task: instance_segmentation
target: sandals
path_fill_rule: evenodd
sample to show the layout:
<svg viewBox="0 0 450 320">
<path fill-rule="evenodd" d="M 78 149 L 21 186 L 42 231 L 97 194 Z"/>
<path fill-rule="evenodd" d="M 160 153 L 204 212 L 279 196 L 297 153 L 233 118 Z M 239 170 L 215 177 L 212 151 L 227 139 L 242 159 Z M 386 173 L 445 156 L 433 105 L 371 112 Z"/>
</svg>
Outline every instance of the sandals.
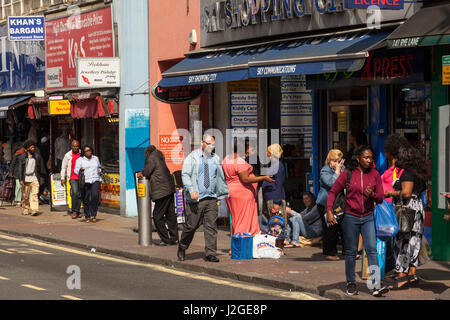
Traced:
<svg viewBox="0 0 450 320">
<path fill-rule="evenodd" d="M 91 222 L 90 218 L 86 218 L 82 221 L 86 223 L 90 223 Z"/>
<path fill-rule="evenodd" d="M 418 283 L 419 279 L 416 275 L 406 275 L 408 276 L 398 277 L 394 278 L 394 281 L 392 285 L 388 287 L 392 290 L 400 290 L 407 289 L 409 285 L 414 285 Z M 404 283 L 401 285 L 399 285 L 399 283 Z"/>
<path fill-rule="evenodd" d="M 96 223 L 97 221 L 96 217 L 92 217 L 94 218 L 91 218 L 91 222 Z"/>
</svg>

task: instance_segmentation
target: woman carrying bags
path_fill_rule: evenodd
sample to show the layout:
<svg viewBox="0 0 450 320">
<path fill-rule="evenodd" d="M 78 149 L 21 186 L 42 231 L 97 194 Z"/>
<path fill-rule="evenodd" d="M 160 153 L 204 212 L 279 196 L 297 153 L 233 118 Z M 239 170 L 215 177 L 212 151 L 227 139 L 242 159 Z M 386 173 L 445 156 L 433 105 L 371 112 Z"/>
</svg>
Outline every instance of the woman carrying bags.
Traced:
<svg viewBox="0 0 450 320">
<path fill-rule="evenodd" d="M 356 258 L 358 247 L 359 235 L 362 234 L 365 249 L 367 254 L 369 267 L 375 266 L 378 267 L 378 260 L 376 244 L 376 232 L 373 213 L 375 208 L 375 203 L 381 203 L 383 200 L 383 188 L 380 176 L 377 170 L 373 168 L 374 154 L 370 146 L 360 146 L 356 148 L 354 156 L 348 165 L 346 170 L 340 175 L 330 190 L 327 202 L 327 220 L 330 225 L 336 225 L 337 221 L 332 211 L 334 201 L 339 193 L 345 189 L 349 173 L 351 173 L 346 199 L 345 212 L 342 224 L 343 233 L 345 242 L 345 267 L 347 286 L 347 294 L 351 296 L 357 294 L 355 271 Z M 378 285 L 371 292 L 372 295 L 378 297 L 390 290 L 386 287 L 381 285 L 378 278 Z"/>
<path fill-rule="evenodd" d="M 83 173 L 79 177 L 80 188 L 83 202 L 85 219 L 84 222 L 88 223 L 97 221 L 96 217 L 99 203 L 99 190 L 101 179 L 101 166 L 98 157 L 93 155 L 93 150 L 90 146 L 86 146 L 83 148 L 84 156 L 76 160 L 74 172 L 79 176 L 81 171 Z M 84 175 L 84 187 L 82 182 Z"/>
<path fill-rule="evenodd" d="M 394 205 L 399 206 L 405 206 L 408 214 L 413 215 L 413 219 L 411 229 L 403 232 L 400 230 L 394 238 L 393 250 L 396 261 L 395 269 L 398 274 L 391 289 L 405 288 L 407 285 L 416 284 L 418 280 L 416 274 L 416 270 L 419 265 L 419 253 L 421 248 L 424 229 L 424 207 L 420 195 L 426 188 L 426 182 L 425 177 L 427 173 L 423 156 L 419 150 L 411 146 L 400 148 L 396 165 L 399 168 L 404 170 L 400 178 L 394 184 L 394 191 L 390 191 L 384 196 L 392 196 Z"/>
</svg>

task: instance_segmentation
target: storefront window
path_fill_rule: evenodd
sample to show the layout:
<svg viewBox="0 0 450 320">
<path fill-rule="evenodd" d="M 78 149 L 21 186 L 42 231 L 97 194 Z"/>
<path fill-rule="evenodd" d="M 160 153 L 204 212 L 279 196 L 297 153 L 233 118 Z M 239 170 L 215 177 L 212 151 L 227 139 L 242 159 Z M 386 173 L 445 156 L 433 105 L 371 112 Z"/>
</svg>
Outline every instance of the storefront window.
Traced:
<svg viewBox="0 0 450 320">
<path fill-rule="evenodd" d="M 396 88 L 396 102 L 394 114 L 394 124 L 395 132 L 403 135 L 407 138 L 411 145 L 421 150 L 426 160 L 428 171 L 431 172 L 431 89 L 430 84 L 416 84 L 414 85 L 400 86 Z M 427 200 L 431 200 L 431 194 L 427 191 Z M 428 185 L 430 189 L 431 181 L 431 175 Z M 431 206 L 430 201 L 427 201 L 427 206 Z"/>
</svg>

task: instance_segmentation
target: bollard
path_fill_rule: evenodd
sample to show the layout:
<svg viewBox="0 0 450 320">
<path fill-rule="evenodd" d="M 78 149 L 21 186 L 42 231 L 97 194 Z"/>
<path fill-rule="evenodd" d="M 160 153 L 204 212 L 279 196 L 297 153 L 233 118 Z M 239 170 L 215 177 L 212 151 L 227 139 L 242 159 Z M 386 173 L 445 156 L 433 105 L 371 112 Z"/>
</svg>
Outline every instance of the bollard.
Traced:
<svg viewBox="0 0 450 320">
<path fill-rule="evenodd" d="M 144 177 L 140 178 L 137 178 L 137 192 L 138 216 L 138 225 L 139 241 L 139 245 L 146 246 L 152 245 L 152 212 L 150 195 L 149 186 L 149 180 Z"/>
</svg>

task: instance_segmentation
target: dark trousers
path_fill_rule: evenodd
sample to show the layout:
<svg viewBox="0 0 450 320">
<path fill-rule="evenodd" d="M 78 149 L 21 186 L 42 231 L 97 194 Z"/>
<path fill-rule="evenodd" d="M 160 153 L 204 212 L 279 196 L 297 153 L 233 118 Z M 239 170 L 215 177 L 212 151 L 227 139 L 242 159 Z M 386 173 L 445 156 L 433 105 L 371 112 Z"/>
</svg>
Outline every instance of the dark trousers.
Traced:
<svg viewBox="0 0 450 320">
<path fill-rule="evenodd" d="M 175 212 L 174 199 L 174 195 L 172 194 L 163 198 L 155 200 L 155 207 L 153 213 L 153 217 L 156 229 L 158 234 L 160 238 L 163 242 L 168 243 L 178 241 L 178 228 L 176 216 Z"/>
<path fill-rule="evenodd" d="M 211 198 L 201 199 L 198 203 L 186 203 L 185 213 L 186 215 L 186 219 L 183 232 L 181 236 L 180 245 L 181 248 L 187 250 L 192 241 L 196 231 L 203 221 L 204 230 L 205 248 L 205 256 L 215 256 L 217 249 L 217 224 L 218 212 L 217 199 Z"/>
<path fill-rule="evenodd" d="M 99 182 L 97 181 L 93 183 L 85 183 L 85 187 L 81 190 L 82 194 L 85 218 L 93 218 L 97 216 L 98 207 L 99 203 Z"/>
<path fill-rule="evenodd" d="M 69 181 L 71 189 L 71 212 L 74 213 L 80 213 L 81 203 L 81 194 L 78 180 L 71 179 Z"/>
<path fill-rule="evenodd" d="M 318 209 L 322 223 L 323 231 L 322 237 L 323 245 L 323 254 L 327 256 L 337 256 L 337 245 L 340 238 L 343 246 L 342 252 L 345 253 L 342 228 L 341 224 L 336 225 L 328 227 L 325 220 L 325 216 L 326 208 L 320 204 L 316 204 Z"/>
</svg>

